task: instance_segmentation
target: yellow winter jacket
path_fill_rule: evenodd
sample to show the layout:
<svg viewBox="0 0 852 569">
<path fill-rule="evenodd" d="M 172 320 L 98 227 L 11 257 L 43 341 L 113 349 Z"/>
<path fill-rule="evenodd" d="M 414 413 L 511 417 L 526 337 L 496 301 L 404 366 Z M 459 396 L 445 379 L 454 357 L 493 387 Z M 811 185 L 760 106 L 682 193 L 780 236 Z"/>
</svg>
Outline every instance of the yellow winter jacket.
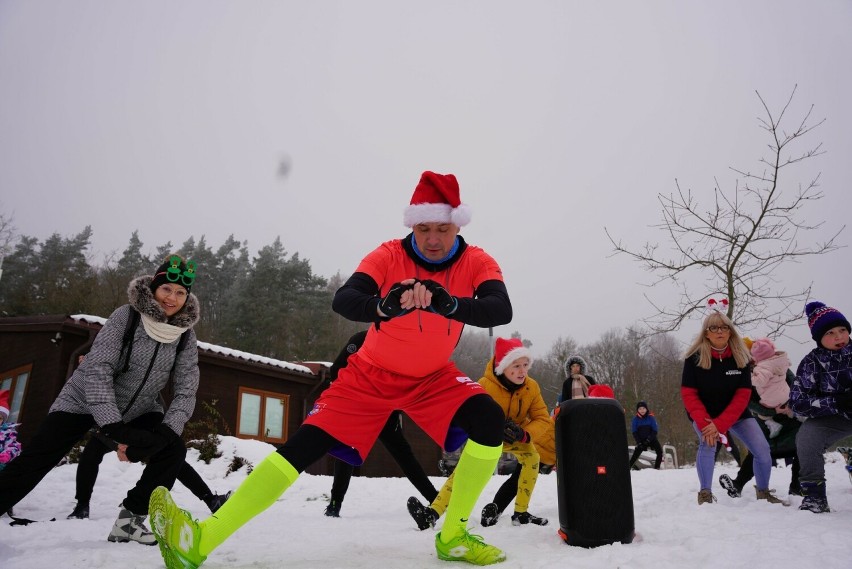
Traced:
<svg viewBox="0 0 852 569">
<path fill-rule="evenodd" d="M 493 358 L 486 365 L 484 375 L 478 382 L 502 408 L 506 418 L 510 419 L 519 425 L 528 432 L 540 455 L 542 463 L 553 465 L 556 461 L 555 453 L 554 422 L 550 415 L 537 381 L 527 375 L 523 385 L 515 391 L 511 392 L 501 384 L 494 372 L 494 363 Z"/>
</svg>

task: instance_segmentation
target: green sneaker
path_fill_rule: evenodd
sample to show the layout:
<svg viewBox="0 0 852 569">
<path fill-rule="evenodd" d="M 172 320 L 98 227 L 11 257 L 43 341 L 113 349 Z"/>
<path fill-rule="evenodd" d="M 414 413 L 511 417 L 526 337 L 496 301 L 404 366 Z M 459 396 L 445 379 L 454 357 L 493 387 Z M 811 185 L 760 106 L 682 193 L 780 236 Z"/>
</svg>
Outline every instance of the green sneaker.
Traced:
<svg viewBox="0 0 852 569">
<path fill-rule="evenodd" d="M 481 536 L 471 534 L 465 531 L 450 542 L 446 545 L 441 541 L 439 532 L 435 538 L 435 542 L 438 558 L 447 561 L 464 561 L 476 565 L 487 565 L 504 561 L 506 557 L 505 553 L 496 547 L 484 543 Z"/>
<path fill-rule="evenodd" d="M 206 560 L 206 556 L 201 555 L 198 550 L 201 536 L 201 530 L 196 520 L 187 512 L 178 507 L 165 487 L 158 487 L 152 492 L 149 502 L 149 519 L 167 569 L 196 569 Z"/>
</svg>

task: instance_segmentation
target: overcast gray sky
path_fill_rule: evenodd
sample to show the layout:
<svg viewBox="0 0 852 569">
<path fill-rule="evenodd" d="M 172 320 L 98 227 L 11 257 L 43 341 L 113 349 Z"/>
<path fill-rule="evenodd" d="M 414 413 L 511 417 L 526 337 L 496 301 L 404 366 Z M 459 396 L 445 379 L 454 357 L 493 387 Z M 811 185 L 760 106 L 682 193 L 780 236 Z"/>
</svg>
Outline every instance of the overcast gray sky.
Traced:
<svg viewBox="0 0 852 569">
<path fill-rule="evenodd" d="M 607 329 L 628 327 L 652 312 L 642 293 L 666 302 L 666 290 L 641 287 L 651 279 L 626 257 L 613 257 L 603 226 L 636 245 L 664 236 L 648 227 L 661 219 L 656 194 L 675 191 L 674 179 L 708 201 L 716 177 L 723 188 L 735 182 L 730 166 L 753 171 L 768 142 L 756 119 L 763 114 L 755 90 L 777 111 L 799 84 L 789 116 L 799 118 L 814 104 L 814 118 L 827 120 L 806 142 L 822 144 L 826 153 L 781 180 L 791 190 L 819 171 L 825 198 L 808 209 L 809 217 L 826 220 L 826 235 L 850 219 L 849 191 L 852 169 L 852 2 L 845 0 L 511 2 L 493 1 L 411 3 L 394 1 L 325 2 L 265 1 L 0 1 L 0 206 L 23 234 L 44 238 L 55 232 L 69 236 L 91 224 L 96 259 L 123 249 L 136 228 L 150 253 L 156 245 L 204 236 L 215 249 L 231 233 L 255 250 L 280 236 L 288 251 L 309 259 L 317 275 L 350 274 L 364 255 L 384 240 L 405 235 L 401 214 L 423 169 L 456 174 L 474 219 L 462 235 L 491 253 L 502 265 L 515 310 L 514 322 L 494 332 L 505 336 L 518 329 L 542 356 L 560 335 L 592 343 Z M 849 249 L 812 263 L 795 266 L 778 279 L 792 287 L 814 280 L 814 297 L 851 314 Z M 292 166 L 286 179 L 277 175 L 285 156 Z M 786 346 L 797 359 L 812 345 Z M 696 319 L 682 334 L 691 338 L 699 324 Z"/>
</svg>

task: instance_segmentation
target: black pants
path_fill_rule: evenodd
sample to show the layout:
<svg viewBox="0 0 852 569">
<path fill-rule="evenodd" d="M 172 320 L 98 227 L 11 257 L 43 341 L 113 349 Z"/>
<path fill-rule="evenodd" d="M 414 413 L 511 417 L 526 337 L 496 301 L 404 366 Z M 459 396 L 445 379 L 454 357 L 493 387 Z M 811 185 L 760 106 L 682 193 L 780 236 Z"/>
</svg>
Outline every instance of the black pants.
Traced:
<svg viewBox="0 0 852 569">
<path fill-rule="evenodd" d="M 105 455 L 113 450 L 96 437 L 91 437 L 85 446 L 77 463 L 75 500 L 79 503 L 89 504 L 99 471 L 99 467 Z M 211 491 L 209 487 L 191 465 L 184 461 L 176 478 L 197 497 L 203 500 Z M 148 413 L 136 419 L 130 423 L 135 427 L 151 431 L 162 422 L 163 415 L 159 413 Z"/>
<path fill-rule="evenodd" d="M 394 411 L 380 433 L 378 439 L 385 447 L 400 467 L 405 475 L 425 499 L 430 503 L 436 498 L 438 492 L 415 457 L 410 445 L 404 436 L 402 428 L 400 411 Z M 334 477 L 331 493 L 331 500 L 341 504 L 349 487 L 354 470 L 353 466 L 341 460 L 335 460 Z"/>
<path fill-rule="evenodd" d="M 753 464 L 754 458 L 751 453 L 747 453 L 746 457 L 742 461 L 736 477 L 733 481 L 736 487 L 742 490 L 745 486 L 754 476 Z M 795 487 L 799 486 L 799 475 L 800 467 L 798 457 L 796 453 L 790 453 L 786 454 L 770 454 L 773 460 L 792 458 L 791 473 L 791 481 L 790 486 Z"/>
<path fill-rule="evenodd" d="M 736 462 L 739 467 L 742 463 L 741 455 L 737 446 L 731 438 L 729 438 L 728 442 L 731 449 L 729 452 Z M 724 447 L 721 442 L 717 442 L 717 445 L 715 451 L 715 459 L 718 459 L 718 455 Z"/>
<path fill-rule="evenodd" d="M 469 439 L 484 446 L 501 446 L 505 416 L 501 408 L 490 395 L 480 394 L 469 398 L 459 407 L 450 424 L 460 428 L 467 434 Z M 299 473 L 303 472 L 308 466 L 322 457 L 339 442 L 326 432 L 312 425 L 303 425 L 277 450 Z"/>
<path fill-rule="evenodd" d="M 21 454 L 0 473 L 0 512 L 8 511 L 28 494 L 48 474 L 95 423 L 92 416 L 62 412 L 52 412 L 47 415 L 34 437 L 23 449 Z M 164 448 L 150 457 L 136 486 L 129 491 L 123 503 L 124 507 L 137 515 L 147 515 L 150 493 L 158 486 L 172 487 L 186 455 L 186 448 L 181 440 L 175 438 Z M 136 421 L 146 421 L 142 416 L 128 423 L 136 427 Z"/>
<path fill-rule="evenodd" d="M 654 450 L 656 454 L 654 469 L 660 469 L 663 456 L 663 450 L 658 440 L 656 438 L 645 443 L 637 444 L 636 446 L 630 460 L 630 466 L 631 468 L 642 453 L 650 448 Z"/>
</svg>

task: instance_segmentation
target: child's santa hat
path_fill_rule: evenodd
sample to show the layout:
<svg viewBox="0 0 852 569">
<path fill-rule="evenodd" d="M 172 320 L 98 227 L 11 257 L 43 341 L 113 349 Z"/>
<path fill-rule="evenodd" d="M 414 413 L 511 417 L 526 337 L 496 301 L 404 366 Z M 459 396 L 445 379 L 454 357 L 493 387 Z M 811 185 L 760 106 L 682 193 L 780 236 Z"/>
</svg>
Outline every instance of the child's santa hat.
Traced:
<svg viewBox="0 0 852 569">
<path fill-rule="evenodd" d="M 9 394 L 9 390 L 2 390 L 0 393 L 0 422 L 4 422 L 8 417 L 10 411 Z"/>
<path fill-rule="evenodd" d="M 424 171 L 414 191 L 409 205 L 404 212 L 404 224 L 409 228 L 421 223 L 451 223 L 460 227 L 469 224 L 473 211 L 465 204 L 461 203 L 459 186 L 455 176 L 451 174 L 442 175 L 429 171 Z"/>
<path fill-rule="evenodd" d="M 527 357 L 532 364 L 532 358 L 530 352 L 523 344 L 520 339 L 515 338 L 505 339 L 498 337 L 495 342 L 494 371 L 496 375 L 502 374 L 513 362 L 522 357 Z"/>
</svg>

